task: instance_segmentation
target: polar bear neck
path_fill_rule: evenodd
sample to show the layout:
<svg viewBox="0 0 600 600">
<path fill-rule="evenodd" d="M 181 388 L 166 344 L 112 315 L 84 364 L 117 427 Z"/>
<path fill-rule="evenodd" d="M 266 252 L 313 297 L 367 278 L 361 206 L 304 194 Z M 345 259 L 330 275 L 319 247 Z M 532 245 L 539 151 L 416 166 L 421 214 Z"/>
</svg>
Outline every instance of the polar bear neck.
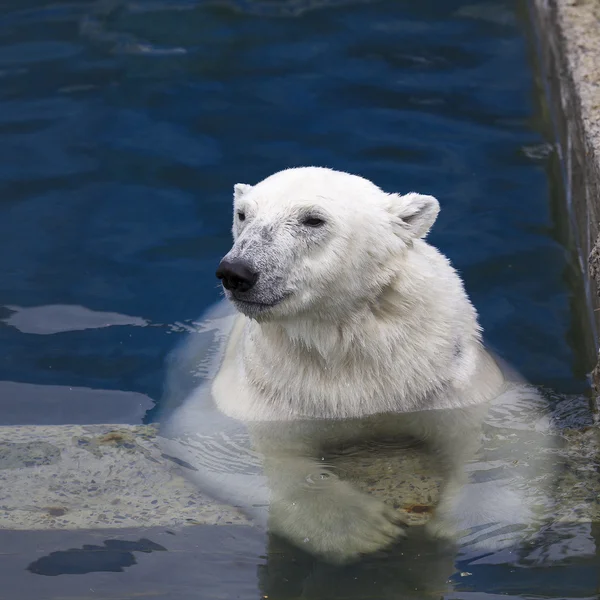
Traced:
<svg viewBox="0 0 600 600">
<path fill-rule="evenodd" d="M 480 354 L 480 333 L 476 313 L 465 292 L 460 279 L 445 257 L 423 242 L 399 262 L 395 275 L 376 297 L 370 299 L 344 319 L 328 320 L 322 316 L 263 323 L 247 321 L 239 350 L 243 376 L 254 391 L 254 401 L 263 404 L 269 414 L 277 406 L 285 405 L 294 415 L 348 417 L 391 410 L 413 410 L 416 405 L 423 407 L 424 399 L 438 397 L 449 388 L 459 388 L 468 382 L 477 365 Z"/>
<path fill-rule="evenodd" d="M 392 275 L 382 285 L 378 285 L 372 295 L 353 301 L 345 300 L 342 310 L 336 307 L 336 312 L 320 311 L 273 322 L 253 323 L 251 338 L 272 348 L 294 350 L 319 357 L 331 366 L 345 363 L 353 357 L 361 361 L 378 362 L 394 351 L 416 351 L 424 357 L 433 352 L 439 344 L 449 343 L 455 352 L 458 341 L 480 341 L 480 330 L 476 312 L 465 291 L 461 279 L 446 257 L 431 246 L 419 240 L 412 249 L 385 269 Z M 418 347 L 425 337 L 424 348 Z"/>
</svg>

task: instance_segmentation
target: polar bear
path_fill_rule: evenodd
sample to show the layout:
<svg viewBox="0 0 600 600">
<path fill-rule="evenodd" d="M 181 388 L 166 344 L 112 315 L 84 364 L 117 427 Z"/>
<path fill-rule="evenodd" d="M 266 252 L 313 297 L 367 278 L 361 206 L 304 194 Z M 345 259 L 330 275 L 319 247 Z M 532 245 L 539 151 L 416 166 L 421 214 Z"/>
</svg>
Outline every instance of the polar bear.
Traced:
<svg viewBox="0 0 600 600">
<path fill-rule="evenodd" d="M 529 526 L 533 514 L 522 483 L 541 471 L 529 450 L 549 444 L 550 421 L 544 414 L 543 401 L 524 385 L 512 382 L 505 368 L 484 346 L 476 312 L 455 269 L 446 257 L 424 239 L 438 216 L 439 202 L 430 195 L 387 193 L 360 176 L 318 167 L 283 170 L 255 185 L 237 184 L 234 189 L 233 245 L 217 269 L 227 300 L 209 316 L 203 330 L 172 358 L 168 394 L 180 400 L 162 430 L 167 446 L 203 490 L 247 512 L 256 523 L 331 562 L 347 562 L 390 545 L 403 536 L 406 528 L 398 513 L 389 505 L 338 476 L 330 459 L 336 448 L 375 439 L 412 439 L 425 443 L 443 480 L 436 511 L 428 526 L 430 534 L 446 538 L 471 531 L 481 540 L 481 530 L 495 523 L 502 539 L 513 539 L 515 530 Z M 500 486 L 484 477 L 475 483 L 468 469 L 484 440 L 498 435 L 518 441 L 510 450 L 510 462 L 494 458 Z M 203 384 L 193 383 L 199 371 Z M 192 376 L 187 388 L 181 381 Z"/>
</svg>

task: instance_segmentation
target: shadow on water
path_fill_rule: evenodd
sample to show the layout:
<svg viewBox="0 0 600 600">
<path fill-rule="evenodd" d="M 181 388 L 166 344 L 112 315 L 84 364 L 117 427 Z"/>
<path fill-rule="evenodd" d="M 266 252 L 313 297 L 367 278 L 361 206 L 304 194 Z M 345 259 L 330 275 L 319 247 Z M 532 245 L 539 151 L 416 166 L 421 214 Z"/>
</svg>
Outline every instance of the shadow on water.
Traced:
<svg viewBox="0 0 600 600">
<path fill-rule="evenodd" d="M 4 251 L 0 256 L 0 346 L 0 419 L 4 424 L 154 422 L 159 411 L 166 356 L 192 328 L 197 316 L 220 297 L 213 270 L 230 245 L 231 189 L 237 181 L 252 183 L 281 168 L 315 163 L 362 174 L 389 191 L 430 193 L 439 198 L 443 210 L 429 240 L 450 257 L 464 278 L 490 343 L 535 385 L 543 386 L 560 421 L 578 428 L 590 422 L 584 407 L 591 359 L 579 269 L 566 216 L 557 155 L 530 48 L 523 2 L 446 0 L 400 1 L 232 0 L 160 2 L 79 2 L 51 5 L 25 0 L 6 3 L 0 21 L 0 233 Z M 533 548 L 516 567 L 511 557 L 454 560 L 453 553 L 421 537 L 417 526 L 406 542 L 352 567 L 334 567 L 315 560 L 281 539 L 269 538 L 268 561 L 251 544 L 244 559 L 230 542 L 201 538 L 208 554 L 213 546 L 226 549 L 205 560 L 212 568 L 194 570 L 203 555 L 169 564 L 169 574 L 226 580 L 237 564 L 254 587 L 257 567 L 260 587 L 271 598 L 440 598 L 481 598 L 501 594 L 550 597 L 592 597 L 598 590 L 598 560 L 586 547 L 576 549 L 557 567 L 538 566 Z M 85 549 L 83 563 L 68 548 L 23 563 L 39 573 L 110 571 L 132 564 L 119 578 L 136 572 L 134 547 L 99 546 L 95 543 L 64 546 Z M 588 507 L 594 493 L 581 483 L 586 461 L 584 446 L 562 471 L 580 505 Z M 558 541 L 598 539 L 597 525 L 582 531 L 549 531 Z M 144 572 L 149 581 L 170 558 L 169 552 L 143 555 L 153 566 Z"/>
<path fill-rule="evenodd" d="M 149 553 L 155 551 L 166 551 L 166 548 L 147 539 L 141 539 L 136 542 L 117 540 L 106 540 L 103 546 L 93 545 L 85 545 L 81 548 L 76 548 L 53 552 L 37 560 L 29 565 L 27 569 L 31 572 L 40 575 L 51 576 L 66 575 L 80 575 L 92 572 L 104 571 L 109 572 L 121 572 L 126 568 L 136 564 L 136 560 L 133 552 Z"/>
</svg>

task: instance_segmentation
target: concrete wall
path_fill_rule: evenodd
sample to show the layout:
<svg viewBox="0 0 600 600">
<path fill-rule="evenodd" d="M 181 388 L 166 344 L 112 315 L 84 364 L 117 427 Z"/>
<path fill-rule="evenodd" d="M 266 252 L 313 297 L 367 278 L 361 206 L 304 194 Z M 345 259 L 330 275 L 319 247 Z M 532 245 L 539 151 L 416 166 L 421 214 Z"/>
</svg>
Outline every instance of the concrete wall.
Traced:
<svg viewBox="0 0 600 600">
<path fill-rule="evenodd" d="M 539 45 L 543 70 L 548 86 L 549 98 L 564 169 L 567 200 L 573 221 L 592 311 L 593 338 L 598 351 L 598 333 L 600 329 L 600 96 L 600 0 L 531 0 L 530 5 Z M 600 395 L 600 362 L 592 372 L 596 396 Z"/>
</svg>

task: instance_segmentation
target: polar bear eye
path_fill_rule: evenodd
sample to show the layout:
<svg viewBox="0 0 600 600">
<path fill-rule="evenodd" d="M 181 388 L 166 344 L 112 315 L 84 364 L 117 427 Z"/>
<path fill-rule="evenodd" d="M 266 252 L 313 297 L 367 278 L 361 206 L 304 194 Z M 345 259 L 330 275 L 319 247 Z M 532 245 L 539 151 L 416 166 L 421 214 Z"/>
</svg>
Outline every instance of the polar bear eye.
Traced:
<svg viewBox="0 0 600 600">
<path fill-rule="evenodd" d="M 246 217 L 245 212 L 242 211 L 238 211 L 237 214 L 239 221 L 244 221 Z"/>
<path fill-rule="evenodd" d="M 315 228 L 320 227 L 325 224 L 325 222 L 322 218 L 314 216 L 307 216 L 302 220 L 302 224 L 308 227 L 310 227 Z"/>
</svg>

